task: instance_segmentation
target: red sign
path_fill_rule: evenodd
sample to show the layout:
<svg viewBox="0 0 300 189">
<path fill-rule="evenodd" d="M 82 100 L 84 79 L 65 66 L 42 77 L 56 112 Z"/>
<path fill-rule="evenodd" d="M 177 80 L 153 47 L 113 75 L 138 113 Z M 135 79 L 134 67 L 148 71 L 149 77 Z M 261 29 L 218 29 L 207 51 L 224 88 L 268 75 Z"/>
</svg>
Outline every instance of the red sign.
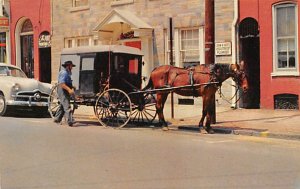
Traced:
<svg viewBox="0 0 300 189">
<path fill-rule="evenodd" d="M 9 19 L 6 17 L 0 17 L 0 31 L 8 31 L 9 29 Z"/>
</svg>

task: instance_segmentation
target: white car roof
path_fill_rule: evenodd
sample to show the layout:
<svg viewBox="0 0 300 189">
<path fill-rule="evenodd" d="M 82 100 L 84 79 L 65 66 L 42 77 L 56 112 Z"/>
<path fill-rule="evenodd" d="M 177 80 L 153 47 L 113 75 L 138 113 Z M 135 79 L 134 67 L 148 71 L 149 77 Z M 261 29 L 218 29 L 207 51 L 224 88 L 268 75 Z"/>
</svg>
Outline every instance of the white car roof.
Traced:
<svg viewBox="0 0 300 189">
<path fill-rule="evenodd" d="M 0 63 L 0 66 L 4 66 L 11 67 L 15 68 L 20 69 L 19 67 L 9 64 L 4 63 Z"/>
<path fill-rule="evenodd" d="M 140 49 L 132 47 L 121 45 L 101 45 L 97 46 L 86 46 L 82 47 L 66 48 L 63 49 L 61 54 L 63 55 L 72 54 L 89 53 L 104 52 L 123 53 L 137 55 L 143 55 Z"/>
</svg>

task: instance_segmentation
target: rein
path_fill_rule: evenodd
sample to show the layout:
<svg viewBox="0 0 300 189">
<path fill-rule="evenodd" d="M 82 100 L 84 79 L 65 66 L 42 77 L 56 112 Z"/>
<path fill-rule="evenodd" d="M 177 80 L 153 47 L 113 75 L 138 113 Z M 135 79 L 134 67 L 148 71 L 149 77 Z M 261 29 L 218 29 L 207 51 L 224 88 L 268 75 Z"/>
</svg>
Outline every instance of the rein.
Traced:
<svg viewBox="0 0 300 189">
<path fill-rule="evenodd" d="M 218 91 L 219 91 L 220 98 L 221 98 L 227 102 L 228 104 L 232 104 L 231 103 L 230 101 L 236 97 L 239 90 L 239 87 L 236 87 L 236 90 L 234 95 L 229 99 L 227 99 L 223 93 L 222 94 L 221 88 L 220 86 Z M 235 104 L 240 100 L 241 96 L 240 95 L 234 103 Z"/>
</svg>

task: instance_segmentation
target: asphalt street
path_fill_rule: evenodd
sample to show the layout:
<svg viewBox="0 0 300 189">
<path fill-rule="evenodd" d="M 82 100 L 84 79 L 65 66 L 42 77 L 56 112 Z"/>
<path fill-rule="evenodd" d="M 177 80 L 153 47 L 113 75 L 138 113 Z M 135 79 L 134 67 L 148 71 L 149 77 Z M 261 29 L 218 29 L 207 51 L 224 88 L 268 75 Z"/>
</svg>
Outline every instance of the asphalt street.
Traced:
<svg viewBox="0 0 300 189">
<path fill-rule="evenodd" d="M 133 128 L 117 129 L 105 128 L 90 121 L 79 121 L 78 127 L 70 127 L 57 125 L 49 118 L 28 118 L 0 117 L 0 158 L 1 188 L 6 189 L 55 189 L 72 189 L 81 188 L 90 189 L 99 188 L 104 189 L 123 188 L 127 189 L 154 188 L 166 188 L 175 189 L 187 188 L 191 189 L 208 188 L 257 188 L 272 189 L 276 188 L 293 189 L 300 187 L 300 141 L 295 141 L 222 134 L 208 135 L 202 135 L 198 133 L 177 131 L 164 132 L 156 128 Z"/>
</svg>

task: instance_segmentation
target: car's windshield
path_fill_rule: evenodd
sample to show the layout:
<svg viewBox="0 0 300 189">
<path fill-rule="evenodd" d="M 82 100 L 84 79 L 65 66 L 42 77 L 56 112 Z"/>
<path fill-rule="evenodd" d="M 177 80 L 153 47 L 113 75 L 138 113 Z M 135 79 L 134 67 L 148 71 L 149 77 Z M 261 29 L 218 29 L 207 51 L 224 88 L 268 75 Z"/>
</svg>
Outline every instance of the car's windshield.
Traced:
<svg viewBox="0 0 300 189">
<path fill-rule="evenodd" d="M 17 68 L 5 66 L 0 66 L 0 76 L 9 76 L 18 77 L 27 78 L 27 77 L 23 71 Z"/>
</svg>

